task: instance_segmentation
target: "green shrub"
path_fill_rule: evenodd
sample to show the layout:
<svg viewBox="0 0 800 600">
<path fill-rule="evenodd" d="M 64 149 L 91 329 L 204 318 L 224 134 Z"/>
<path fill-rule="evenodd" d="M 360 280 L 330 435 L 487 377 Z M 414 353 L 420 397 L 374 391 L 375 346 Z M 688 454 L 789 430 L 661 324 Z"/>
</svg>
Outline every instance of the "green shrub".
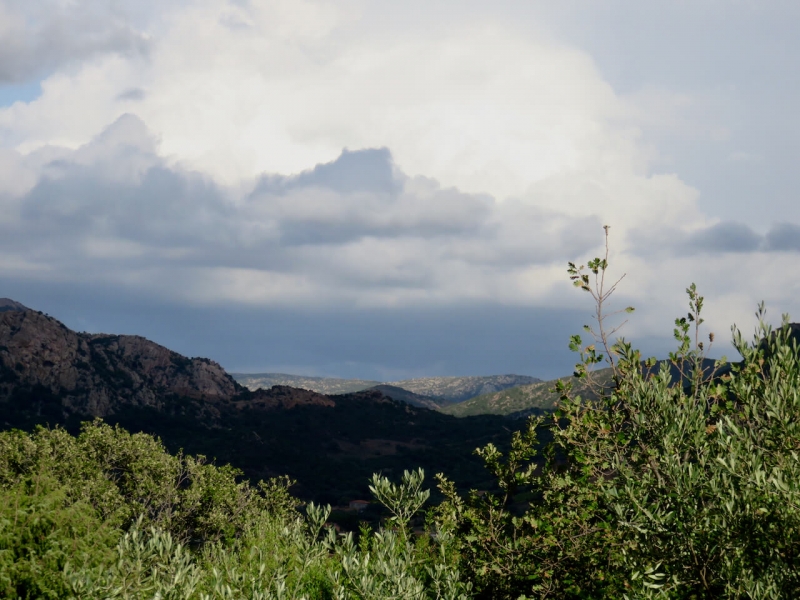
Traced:
<svg viewBox="0 0 800 600">
<path fill-rule="evenodd" d="M 261 483 L 258 488 L 236 480 L 241 473 L 232 467 L 207 464 L 202 456 L 170 455 L 158 440 L 147 434 L 131 434 L 118 427 L 112 428 L 98 419 L 91 423 L 84 423 L 80 434 L 75 438 L 62 429 L 47 429 L 40 427 L 32 434 L 16 431 L 0 432 L 0 487 L 4 488 L 44 473 L 62 485 L 68 502 L 82 502 L 94 508 L 102 520 L 112 526 L 126 529 L 140 517 L 145 526 L 153 526 L 171 533 L 177 540 L 197 546 L 221 539 L 231 539 L 241 535 L 248 522 L 264 511 L 292 514 L 296 502 L 288 493 L 289 480 L 284 478 Z"/>
<path fill-rule="evenodd" d="M 43 475 L 25 478 L 8 487 L 0 488 L 0 598 L 39 598 L 60 599 L 66 597 L 68 591 L 61 573 L 68 561 L 79 565 L 91 567 L 108 561 L 119 534 L 118 530 L 104 522 L 92 507 L 85 503 L 67 501 L 67 490 L 51 477 Z"/>
<path fill-rule="evenodd" d="M 469 587 L 461 582 L 450 548 L 453 539 L 442 530 L 440 542 L 418 542 L 410 530 L 410 522 L 430 494 L 422 490 L 423 472 L 406 473 L 398 485 L 376 475 L 371 483 L 374 496 L 392 513 L 388 529 L 364 530 L 357 547 L 352 534 L 338 536 L 333 528 L 324 531 L 331 509 L 308 505 L 305 518 L 295 508 L 284 478 L 252 485 L 237 481 L 235 469 L 204 464 L 201 458 L 168 455 L 157 440 L 145 434 L 130 434 L 97 421 L 85 424 L 77 438 L 60 429 L 38 429 L 33 435 L 18 431 L 0 433 L 0 591 L 8 598 L 142 599 L 146 598 L 352 599 L 361 598 L 465 598 Z"/>
<path fill-rule="evenodd" d="M 708 377 L 699 330 L 703 300 L 693 284 L 688 290 L 691 312 L 676 321 L 675 336 L 681 346 L 669 359 L 681 377 L 673 382 L 668 363 L 654 374 L 655 359 L 645 360 L 623 339 L 611 344 L 605 325 L 604 304 L 617 285 L 604 288 L 608 254 L 588 263 L 595 280 L 571 263 L 568 272 L 577 286 L 593 294 L 599 331 L 587 326 L 595 341 L 585 346 L 580 336 L 572 336 L 571 347 L 582 355 L 575 374 L 592 384 L 593 366 L 605 360 L 611 367 L 613 386 L 595 386 L 592 401 L 572 396 L 570 387 L 561 383 L 559 411 L 549 420 L 532 418 L 526 431 L 515 435 L 508 457 L 489 445 L 479 451 L 505 493 L 500 495 L 459 497 L 445 478 L 439 483 L 448 500 L 437 509 L 456 523 L 462 567 L 481 597 L 594 598 L 787 598 L 800 596 L 800 458 L 800 364 L 786 315 L 781 329 L 774 333 L 764 322 L 763 306 L 758 310 L 759 325 L 753 343 L 747 345 L 734 327 L 733 343 L 744 359 L 724 375 Z M 508 511 L 509 498 L 519 489 L 542 498 L 519 517 Z M 535 466 L 539 427 L 548 427 L 554 441 L 542 452 L 543 468 Z"/>
</svg>

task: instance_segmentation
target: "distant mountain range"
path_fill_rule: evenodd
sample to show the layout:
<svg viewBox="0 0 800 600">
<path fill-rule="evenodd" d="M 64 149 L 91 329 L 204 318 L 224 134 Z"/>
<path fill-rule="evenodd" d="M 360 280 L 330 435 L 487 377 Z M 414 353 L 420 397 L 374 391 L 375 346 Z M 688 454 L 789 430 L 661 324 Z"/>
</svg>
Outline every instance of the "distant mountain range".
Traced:
<svg viewBox="0 0 800 600">
<path fill-rule="evenodd" d="M 274 385 L 285 385 L 328 394 L 349 393 L 371 389 L 377 389 L 389 396 L 413 405 L 435 409 L 454 403 L 459 403 L 479 395 L 491 393 L 519 386 L 543 381 L 530 376 L 512 375 L 450 377 L 430 377 L 388 382 L 303 376 L 275 373 L 248 374 L 242 373 L 231 373 L 232 377 L 242 385 L 252 390 L 270 387 Z"/>
<path fill-rule="evenodd" d="M 553 391 L 558 380 L 550 380 L 516 387 L 472 398 L 462 403 L 441 407 L 441 412 L 459 417 L 494 414 L 514 418 L 519 418 L 554 410 L 560 395 Z M 574 377 L 570 376 L 559 379 L 564 382 L 571 382 L 573 386 L 573 394 L 585 397 L 593 397 L 594 393 L 585 382 Z M 704 358 L 703 367 L 707 377 L 718 376 L 729 371 L 731 367 L 729 362 L 715 369 L 715 360 Z M 605 387 L 611 385 L 612 371 L 609 367 L 595 371 L 593 376 L 596 386 Z M 654 367 L 648 372 L 657 374 L 664 362 L 669 366 L 673 383 L 681 381 L 681 374 L 676 366 L 667 361 L 657 361 Z"/>
<path fill-rule="evenodd" d="M 257 373 L 253 374 L 241 373 L 231 373 L 232 377 L 240 384 L 254 391 L 260 388 L 269 388 L 275 385 L 288 386 L 313 391 L 324 394 L 346 394 L 365 390 L 381 383 L 377 381 L 354 379 L 347 379 L 293 375 L 281 373 Z"/>
</svg>

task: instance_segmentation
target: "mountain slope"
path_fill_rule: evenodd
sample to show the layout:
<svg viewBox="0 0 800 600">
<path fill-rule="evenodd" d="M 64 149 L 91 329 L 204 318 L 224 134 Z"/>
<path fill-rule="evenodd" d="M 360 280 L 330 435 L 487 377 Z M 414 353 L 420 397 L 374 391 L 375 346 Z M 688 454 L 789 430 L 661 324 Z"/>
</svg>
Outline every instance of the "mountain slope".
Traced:
<svg viewBox="0 0 800 600">
<path fill-rule="evenodd" d="M 545 411 L 554 410 L 559 395 L 550 391 L 554 387 L 556 380 L 539 382 L 507 389 L 497 392 L 481 395 L 461 403 L 447 406 L 440 409 L 443 413 L 459 417 L 491 414 L 514 417 L 520 417 Z M 574 389 L 585 394 L 585 389 L 575 377 L 564 377 L 563 381 L 573 381 Z M 600 381 L 608 381 L 610 374 L 600 374 Z"/>
<path fill-rule="evenodd" d="M 437 410 L 441 407 L 437 399 L 411 392 L 403 388 L 397 386 L 386 384 L 379 384 L 368 389 L 378 391 L 386 396 L 398 401 L 401 401 L 414 406 L 427 408 L 431 410 Z"/>
<path fill-rule="evenodd" d="M 257 373 L 253 374 L 241 373 L 231 373 L 232 377 L 239 383 L 250 390 L 256 390 L 262 388 L 267 389 L 275 385 L 286 386 L 308 390 L 324 394 L 346 394 L 365 390 L 381 383 L 377 381 L 354 379 L 345 379 L 294 375 L 279 373 Z"/>
<path fill-rule="evenodd" d="M 459 417 L 492 414 L 518 418 L 555 409 L 559 395 L 551 391 L 558 380 L 552 380 L 507 389 L 499 392 L 481 395 L 461 403 L 440 408 L 441 412 Z M 571 376 L 560 378 L 564 383 L 571 381 L 573 385 L 573 393 L 588 397 L 594 397 L 585 382 Z M 707 377 L 720 375 L 730 370 L 730 365 L 723 365 L 714 371 L 714 360 L 705 358 L 703 367 Z M 612 372 L 610 368 L 596 370 L 594 375 L 597 385 L 610 386 Z M 654 374 L 658 372 L 662 364 L 666 362 L 670 368 L 672 380 L 676 382 L 681 380 L 679 369 L 667 361 L 657 361 L 656 365 L 648 371 Z"/>
<path fill-rule="evenodd" d="M 446 377 L 427 377 L 391 382 L 387 384 L 402 388 L 419 395 L 426 396 L 450 403 L 458 403 L 479 395 L 495 392 L 509 388 L 542 381 L 533 377 L 507 374 L 509 375 Z"/>
<path fill-rule="evenodd" d="M 45 409 L 52 418 L 69 413 L 104 417 L 114 413 L 118 407 L 132 405 L 162 408 L 169 397 L 180 397 L 205 402 L 211 408 L 215 403 L 229 399 L 243 390 L 216 362 L 201 358 L 190 359 L 139 336 L 75 333 L 55 319 L 33 310 L 19 309 L 0 312 L 0 402 L 6 402 L 8 408 L 27 408 L 39 414 Z"/>
<path fill-rule="evenodd" d="M 368 495 L 367 484 L 373 472 L 401 474 L 403 470 L 422 466 L 430 474 L 444 471 L 463 488 L 486 489 L 492 479 L 472 450 L 491 442 L 503 449 L 509 437 L 508 422 L 498 416 L 460 419 L 396 400 L 376 389 L 335 396 L 281 385 L 252 391 L 241 386 L 215 362 L 200 358 L 189 359 L 138 336 L 75 333 L 57 320 L 9 301 L 0 312 L 0 429 L 62 425 L 74 432 L 81 422 L 98 416 L 133 432 L 141 431 L 159 436 L 171 451 L 183 450 L 235 465 L 253 480 L 285 474 L 299 482 L 293 492 L 300 498 L 336 503 Z M 436 403 L 397 387 L 385 391 L 419 403 Z"/>
</svg>

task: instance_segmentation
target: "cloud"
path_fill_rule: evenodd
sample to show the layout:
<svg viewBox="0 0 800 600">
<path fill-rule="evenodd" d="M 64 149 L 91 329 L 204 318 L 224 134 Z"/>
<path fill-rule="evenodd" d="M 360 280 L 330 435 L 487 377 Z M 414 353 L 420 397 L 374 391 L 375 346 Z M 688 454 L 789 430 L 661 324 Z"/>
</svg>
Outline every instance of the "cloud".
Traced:
<svg viewBox="0 0 800 600">
<path fill-rule="evenodd" d="M 789 223 L 781 223 L 773 226 L 765 237 L 765 246 L 768 251 L 788 252 L 800 252 L 800 225 Z"/>
<path fill-rule="evenodd" d="M 681 256 L 740 254 L 755 254 L 781 252 L 800 252 L 800 226 L 793 223 L 776 223 L 763 235 L 756 232 L 749 226 L 740 222 L 724 221 L 719 223 L 687 232 L 674 229 L 665 229 L 644 234 L 639 232 L 632 236 L 635 251 L 642 255 Z"/>
<path fill-rule="evenodd" d="M 263 175 L 247 193 L 238 194 L 197 172 L 170 165 L 158 154 L 159 141 L 139 118 L 128 113 L 76 150 L 53 148 L 26 155 L 7 155 L 36 178 L 20 195 L 6 194 L 2 251 L 40 266 L 29 275 L 75 281 L 114 281 L 123 286 L 149 289 L 156 295 L 198 302 L 234 302 L 269 305 L 358 303 L 367 306 L 423 305 L 513 297 L 530 273 L 576 251 L 584 251 L 596 245 L 600 222 L 594 217 L 575 219 L 517 201 L 499 202 L 484 194 L 466 194 L 455 188 L 443 188 L 431 178 L 409 177 L 397 168 L 387 148 L 343 151 L 337 159 L 292 175 Z"/>
<path fill-rule="evenodd" d="M 51 142 L 75 148 L 131 107 L 118 100 L 136 90 L 148 90 L 144 97 L 136 95 L 136 113 L 161 137 L 163 154 L 226 185 L 267 172 L 289 174 L 334 160 L 344 148 L 390 148 L 396 165 L 411 177 L 421 175 L 468 193 L 487 193 L 498 200 L 526 196 L 529 203 L 537 199 L 527 191 L 555 177 L 597 182 L 596 190 L 635 186 L 637 178 L 647 177 L 649 155 L 638 142 L 638 122 L 628 119 L 630 101 L 617 97 L 588 54 L 541 36 L 527 36 L 491 21 L 452 24 L 443 31 L 422 31 L 415 37 L 374 33 L 358 4 L 276 0 L 235 4 L 210 0 L 178 8 L 152 33 L 147 62 L 117 54 L 101 57 L 72 72 L 57 73 L 44 82 L 42 98 L 0 113 L 0 130 L 6 129 L 6 144 L 25 152 Z M 605 191 L 603 200 L 618 207 L 629 202 Z M 246 25 L 232 31 L 227 25 L 233 18 Z M 673 202 L 682 203 L 687 191 L 681 190 Z"/>
<path fill-rule="evenodd" d="M 146 91 L 140 88 L 131 88 L 124 91 L 117 95 L 116 99 L 120 101 L 134 101 L 132 102 L 143 100 L 146 96 Z"/>
<path fill-rule="evenodd" d="M 745 198 L 746 167 L 730 175 L 728 156 L 733 150 L 775 159 L 741 138 L 731 124 L 748 121 L 721 109 L 737 91 L 726 86 L 683 88 L 647 67 L 651 54 L 624 47 L 626 63 L 648 72 L 640 81 L 614 87 L 608 78 L 609 68 L 575 36 L 569 45 L 555 38 L 538 16 L 548 11 L 530 2 L 522 20 L 516 8 L 462 9 L 461 4 L 445 3 L 422 24 L 400 3 L 307 0 L 130 2 L 61 4 L 0 1 L 5 78 L 42 78 L 40 96 L 0 109 L 0 278 L 43 285 L 108 286 L 120 297 L 133 292 L 173 305 L 329 311 L 347 306 L 396 314 L 471 305 L 502 311 L 518 306 L 585 307 L 586 297 L 574 297 L 564 275 L 566 260 L 583 261 L 602 252 L 602 225 L 610 224 L 613 271 L 626 273 L 624 302 L 642 306 L 648 326 L 685 301 L 679 296 L 689 281 L 712 284 L 730 318 L 737 309 L 751 313 L 754 292 L 732 289 L 746 279 L 762 295 L 790 308 L 799 294 L 773 283 L 793 265 L 796 235 L 792 226 L 775 226 L 765 236 L 721 194 L 716 194 L 723 222 L 703 210 L 710 202 L 707 189 L 687 184 L 718 178 Z M 619 9 L 605 10 L 603 37 L 616 37 Z M 711 171 L 703 153 L 717 143 L 725 170 Z M 703 178 L 686 176 L 688 165 L 701 164 Z"/>
<path fill-rule="evenodd" d="M 74 3 L 65 3 L 54 0 L 45 0 L 32 3 L 12 0 L 3 0 L 0 4 L 0 83 L 17 83 L 40 77 L 55 69 L 108 53 L 114 53 L 126 56 L 145 56 L 149 46 L 148 36 L 136 27 L 134 22 L 121 6 L 93 0 Z"/>
<path fill-rule="evenodd" d="M 690 253 L 708 252 L 715 253 L 719 252 L 738 253 L 752 252 L 759 249 L 763 237 L 756 233 L 748 226 L 740 223 L 722 222 L 705 229 L 688 234 L 682 246 L 684 251 Z"/>
</svg>

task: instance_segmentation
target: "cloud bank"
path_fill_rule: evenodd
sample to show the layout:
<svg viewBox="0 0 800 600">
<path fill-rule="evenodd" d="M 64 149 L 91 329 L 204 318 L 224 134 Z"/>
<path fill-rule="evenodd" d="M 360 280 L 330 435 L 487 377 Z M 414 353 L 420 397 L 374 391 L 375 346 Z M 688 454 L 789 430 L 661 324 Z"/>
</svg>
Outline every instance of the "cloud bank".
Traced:
<svg viewBox="0 0 800 600">
<path fill-rule="evenodd" d="M 464 193 L 423 177 L 409 177 L 397 168 L 387 148 L 345 151 L 336 159 L 293 176 L 263 175 L 246 194 L 237 195 L 200 173 L 168 165 L 156 152 L 156 139 L 139 118 L 125 114 L 91 141 L 75 150 L 49 147 L 24 156 L 12 152 L 5 155 L 5 167 L 26 173 L 28 190 L 4 193 L 2 249 L 8 272 L 25 270 L 28 277 L 116 282 L 191 302 L 330 305 L 343 303 L 370 306 L 435 304 L 463 300 L 511 300 L 525 277 L 568 254 L 587 251 L 597 244 L 598 218 L 575 219 L 513 200 L 501 203 L 486 195 Z"/>
<path fill-rule="evenodd" d="M 473 320 L 530 308 L 546 331 L 548 311 L 590 310 L 569 286 L 563 270 L 567 261 L 581 262 L 602 252 L 602 225 L 611 225 L 613 270 L 628 273 L 618 301 L 642 309 L 629 332 L 649 334 L 669 332 L 684 287 L 695 280 L 718 316 L 708 321 L 719 331 L 748 314 L 759 299 L 799 314 L 797 284 L 785 282 L 800 249 L 800 226 L 778 216 L 770 228 L 758 231 L 751 222 L 703 211 L 703 194 L 677 174 L 645 131 L 706 142 L 731 135 L 716 119 L 701 131 L 696 127 L 702 95 L 650 85 L 620 94 L 587 51 L 540 31 L 526 31 L 500 19 L 432 19 L 412 32 L 380 22 L 375 2 L 303 0 L 80 3 L 0 1 L 0 82 L 40 82 L 41 96 L 0 109 L 0 284 L 18 290 L 105 289 L 110 303 L 128 295 L 199 312 L 216 308 L 272 311 L 288 322 L 302 323 L 309 311 L 332 317 L 352 309 L 405 323 L 426 311 L 474 310 Z"/>
</svg>

